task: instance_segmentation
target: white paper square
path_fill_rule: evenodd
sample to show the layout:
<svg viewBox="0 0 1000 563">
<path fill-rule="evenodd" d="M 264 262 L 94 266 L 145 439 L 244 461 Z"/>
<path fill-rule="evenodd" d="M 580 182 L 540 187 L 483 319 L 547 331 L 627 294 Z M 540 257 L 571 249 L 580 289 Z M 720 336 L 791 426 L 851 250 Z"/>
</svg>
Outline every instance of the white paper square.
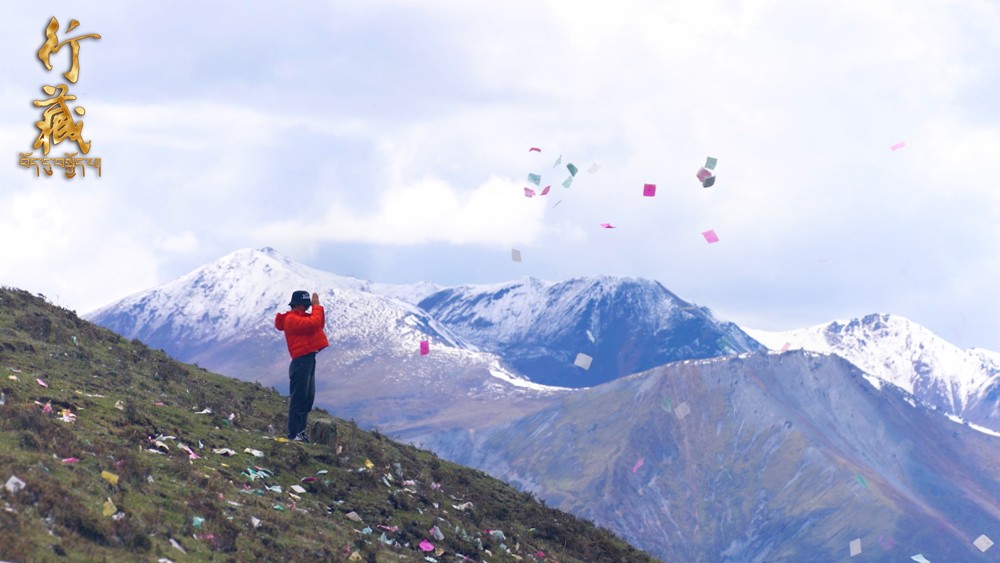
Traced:
<svg viewBox="0 0 1000 563">
<path fill-rule="evenodd" d="M 692 412 L 686 402 L 681 402 L 674 410 L 675 415 L 681 420 Z"/>
<path fill-rule="evenodd" d="M 576 358 L 574 364 L 575 365 L 584 369 L 584 370 L 588 370 L 592 362 L 592 357 L 582 353 L 578 353 Z"/>
<path fill-rule="evenodd" d="M 850 556 L 853 557 L 859 555 L 861 552 L 861 542 L 860 537 L 859 539 L 855 539 L 850 542 Z"/>
<path fill-rule="evenodd" d="M 993 541 L 985 535 L 981 535 L 972 543 L 983 552 L 987 551 L 993 544 Z"/>
<path fill-rule="evenodd" d="M 12 475 L 5 484 L 5 488 L 8 492 L 12 493 L 16 493 L 25 487 L 26 483 L 15 476 Z"/>
<path fill-rule="evenodd" d="M 512 260 L 516 262 L 520 262 L 522 261 L 521 254 L 520 250 L 516 249 L 512 249 Z"/>
</svg>

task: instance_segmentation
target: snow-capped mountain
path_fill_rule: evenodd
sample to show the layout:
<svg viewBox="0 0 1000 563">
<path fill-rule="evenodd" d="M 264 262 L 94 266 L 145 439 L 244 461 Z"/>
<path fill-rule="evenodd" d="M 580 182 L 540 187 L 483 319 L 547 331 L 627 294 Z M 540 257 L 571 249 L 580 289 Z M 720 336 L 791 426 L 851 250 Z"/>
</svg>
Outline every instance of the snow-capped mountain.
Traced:
<svg viewBox="0 0 1000 563">
<path fill-rule="evenodd" d="M 495 352 L 532 380 L 545 384 L 579 388 L 599 384 L 676 360 L 712 357 L 761 349 L 760 345 L 735 325 L 715 318 L 709 310 L 686 302 L 655 281 L 632 278 L 599 276 L 573 279 L 556 283 L 530 278 L 505 284 L 464 286 L 442 289 L 419 301 L 418 305 L 452 331 L 486 351 Z M 579 353 L 593 358 L 588 368 L 574 365 Z"/>
<path fill-rule="evenodd" d="M 841 356 L 867 373 L 907 391 L 917 398 L 946 412 L 996 431 L 1000 431 L 1000 411 L 998 407 L 1000 395 L 1000 354 L 980 349 L 963 350 L 951 344 L 920 325 L 898 315 L 872 314 L 859 319 L 832 322 L 802 329 L 780 332 L 743 329 L 749 334 L 772 350 L 801 349 Z"/>
<path fill-rule="evenodd" d="M 666 561 L 739 562 L 803 561 L 827 562 L 851 560 L 854 543 L 860 561 L 907 561 L 921 553 L 929 561 L 985 561 L 973 542 L 982 533 L 996 541 L 1000 534 L 1000 479 L 1000 439 L 952 422 L 942 413 L 914 401 L 909 393 L 890 385 L 875 390 L 856 366 L 837 356 L 793 351 L 782 354 L 760 352 L 724 358 L 678 362 L 567 395 L 540 411 L 491 430 L 412 437 L 457 462 L 477 467 L 535 492 L 546 503 L 593 520 Z"/>
<path fill-rule="evenodd" d="M 470 347 L 405 299 L 417 299 L 440 288 L 432 285 L 397 286 L 378 284 L 317 270 L 290 260 L 270 247 L 257 250 L 240 250 L 154 289 L 138 293 L 88 314 L 89 318 L 128 337 L 139 338 L 154 346 L 163 345 L 176 349 L 179 342 L 186 342 L 193 348 L 201 347 L 197 343 L 227 339 L 262 330 L 270 336 L 276 335 L 272 325 L 274 313 L 288 310 L 286 304 L 293 290 L 318 288 L 323 303 L 340 322 L 328 322 L 326 329 L 334 339 L 377 332 L 387 325 L 401 324 L 421 330 L 403 330 L 404 334 L 414 336 L 405 342 L 412 349 L 425 334 L 453 347 Z"/>
<path fill-rule="evenodd" d="M 381 285 L 319 271 L 291 261 L 270 248 L 237 251 L 159 287 L 130 296 L 86 316 L 91 320 L 129 338 L 136 338 L 179 359 L 243 380 L 258 381 L 286 392 L 288 358 L 283 335 L 272 327 L 275 313 L 288 310 L 287 303 L 293 290 L 317 291 L 327 314 L 325 328 L 331 346 L 319 354 L 317 370 L 317 406 L 329 408 L 336 414 L 390 430 L 417 419 L 424 421 L 440 415 L 458 419 L 467 414 L 471 425 L 499 398 L 521 397 L 530 403 L 565 391 L 530 382 L 511 369 L 495 354 L 480 351 L 417 307 L 391 295 L 413 299 L 438 288 L 424 284 L 413 286 Z M 423 357 L 419 355 L 421 340 L 430 340 L 431 354 Z M 464 403 L 441 402 L 441 396 L 464 398 Z"/>
</svg>

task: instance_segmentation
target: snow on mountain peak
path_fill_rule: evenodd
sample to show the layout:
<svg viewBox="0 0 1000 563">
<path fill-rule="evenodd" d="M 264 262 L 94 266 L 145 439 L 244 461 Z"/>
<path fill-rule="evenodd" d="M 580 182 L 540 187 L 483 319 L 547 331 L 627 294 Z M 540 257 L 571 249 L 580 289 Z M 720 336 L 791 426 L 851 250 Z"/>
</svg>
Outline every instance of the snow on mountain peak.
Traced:
<svg viewBox="0 0 1000 563">
<path fill-rule="evenodd" d="M 186 339 L 223 340 L 248 331 L 274 333 L 271 322 L 275 313 L 287 310 L 288 299 L 295 289 L 316 292 L 327 311 L 327 330 L 331 340 L 343 334 L 372 334 L 380 332 L 376 325 L 402 327 L 405 342 L 414 346 L 429 335 L 448 345 L 468 347 L 468 344 L 413 305 L 395 296 L 417 295 L 435 290 L 436 285 L 398 286 L 378 284 L 326 272 L 295 262 L 269 247 L 237 250 L 176 279 L 149 290 L 138 293 L 86 315 L 94 320 L 114 315 L 129 326 L 115 326 L 116 330 L 130 337 L 160 333 L 165 337 L 184 331 Z"/>
<path fill-rule="evenodd" d="M 489 333 L 491 341 L 512 342 L 528 332 L 534 338 L 556 336 L 555 332 L 569 329 L 564 323 L 553 322 L 553 317 L 562 319 L 590 317 L 583 312 L 593 308 L 595 303 L 610 301 L 615 295 L 625 300 L 618 305 L 635 305 L 633 311 L 647 321 L 658 326 L 664 326 L 676 310 L 684 307 L 693 309 L 656 282 L 634 278 L 602 275 L 600 276 L 571 278 L 562 282 L 552 282 L 530 277 L 498 284 L 466 285 L 447 288 L 419 304 L 426 309 L 448 302 L 460 304 L 462 311 L 452 311 L 449 322 L 459 321 L 461 317 L 477 317 L 479 326 Z M 591 326 L 587 326 L 595 338 L 600 338 L 598 318 L 591 318 Z"/>
<path fill-rule="evenodd" d="M 771 349 L 781 349 L 787 344 L 790 349 L 801 349 L 839 355 L 847 359 L 866 372 L 891 383 L 915 395 L 937 395 L 941 404 L 960 416 L 971 400 L 979 397 L 1000 372 L 1000 355 L 982 350 L 962 350 L 939 337 L 926 328 L 902 316 L 887 314 L 871 314 L 860 318 L 834 321 L 801 329 L 779 332 L 744 329 L 751 336 Z"/>
</svg>

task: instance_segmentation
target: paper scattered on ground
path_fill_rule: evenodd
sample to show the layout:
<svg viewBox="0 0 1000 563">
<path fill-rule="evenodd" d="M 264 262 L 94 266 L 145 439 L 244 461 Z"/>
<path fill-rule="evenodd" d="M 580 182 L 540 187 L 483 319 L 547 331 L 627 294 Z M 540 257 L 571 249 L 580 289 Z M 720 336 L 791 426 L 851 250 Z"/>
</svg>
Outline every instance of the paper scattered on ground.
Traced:
<svg viewBox="0 0 1000 563">
<path fill-rule="evenodd" d="M 109 472 L 103 469 L 100 476 L 114 486 L 118 484 L 119 476 L 113 473 Z"/>
<path fill-rule="evenodd" d="M 17 477 L 12 475 L 5 484 L 5 488 L 8 492 L 12 493 L 16 493 L 21 490 L 25 488 L 26 483 Z"/>
<path fill-rule="evenodd" d="M 168 539 L 173 547 L 174 547 L 183 553 L 186 554 L 186 550 L 173 538 Z"/>
</svg>

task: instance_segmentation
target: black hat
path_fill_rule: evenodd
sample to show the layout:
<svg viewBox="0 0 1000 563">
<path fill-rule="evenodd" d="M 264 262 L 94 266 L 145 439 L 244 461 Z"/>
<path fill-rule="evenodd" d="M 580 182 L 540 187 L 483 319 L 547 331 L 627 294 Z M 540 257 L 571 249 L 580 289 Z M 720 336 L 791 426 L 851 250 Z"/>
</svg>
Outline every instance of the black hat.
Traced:
<svg viewBox="0 0 1000 563">
<path fill-rule="evenodd" d="M 307 307 L 311 305 L 311 298 L 309 292 L 303 290 L 299 290 L 293 292 L 289 305 L 290 306 L 302 305 Z"/>
</svg>

